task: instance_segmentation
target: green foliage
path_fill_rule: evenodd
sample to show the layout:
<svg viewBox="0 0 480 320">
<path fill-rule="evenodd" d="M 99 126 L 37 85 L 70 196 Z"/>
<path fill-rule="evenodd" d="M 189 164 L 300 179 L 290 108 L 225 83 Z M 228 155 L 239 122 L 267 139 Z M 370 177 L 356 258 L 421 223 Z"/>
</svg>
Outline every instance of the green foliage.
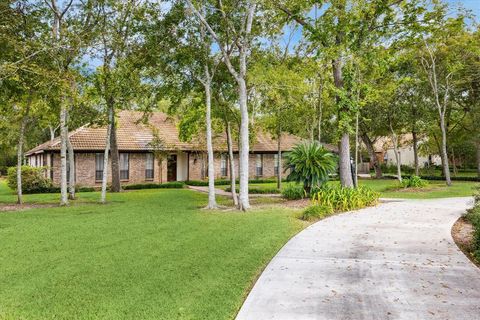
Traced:
<svg viewBox="0 0 480 320">
<path fill-rule="evenodd" d="M 39 193 L 48 192 L 53 187 L 51 180 L 45 177 L 45 168 L 39 168 L 28 166 L 22 166 L 21 170 L 22 172 L 22 193 L 28 194 L 29 193 Z M 17 190 L 17 167 L 9 167 L 7 175 L 8 186 L 12 189 Z"/>
<path fill-rule="evenodd" d="M 303 183 L 304 190 L 308 195 L 313 187 L 320 186 L 328 180 L 329 174 L 335 172 L 336 166 L 336 157 L 319 143 L 316 141 L 310 142 L 302 143 L 294 147 L 292 151 L 288 153 L 285 162 L 285 168 L 289 168 L 290 172 L 286 179 L 289 181 L 294 181 L 298 183 Z"/>
<path fill-rule="evenodd" d="M 477 191 L 475 195 L 475 204 L 473 208 L 469 210 L 465 218 L 473 225 L 474 229 L 474 234 L 473 253 L 474 257 L 480 262 L 480 187 L 477 187 Z"/>
<path fill-rule="evenodd" d="M 315 205 L 319 205 L 332 207 L 336 211 L 341 211 L 339 212 L 354 210 L 377 204 L 380 194 L 363 185 L 357 188 L 344 188 L 338 185 L 335 186 L 325 185 L 316 193 L 312 197 L 312 203 Z"/>
<path fill-rule="evenodd" d="M 254 187 L 249 187 L 249 194 L 276 194 L 280 193 L 279 189 L 278 189 L 275 187 L 262 188 Z M 224 189 L 226 190 L 224 191 L 231 192 L 231 187 L 228 187 Z M 237 186 L 236 190 L 238 194 L 239 191 L 239 188 Z"/>
<path fill-rule="evenodd" d="M 125 190 L 130 190 L 149 189 L 159 189 L 163 188 L 172 189 L 180 189 L 185 187 L 185 183 L 180 181 L 172 181 L 174 182 L 160 183 L 162 184 L 153 183 L 137 184 L 127 185 L 122 188 Z"/>
<path fill-rule="evenodd" d="M 297 184 L 288 184 L 282 191 L 282 197 L 289 200 L 295 200 L 302 199 L 306 197 L 306 193 L 304 189 L 301 185 Z"/>
<path fill-rule="evenodd" d="M 403 179 L 401 183 L 400 182 L 401 187 L 406 188 L 423 188 L 427 186 L 428 185 L 428 181 L 424 180 L 418 176 L 412 175 L 411 177 Z"/>
<path fill-rule="evenodd" d="M 301 218 L 303 220 L 309 221 L 321 219 L 333 214 L 334 212 L 333 208 L 331 206 L 327 205 L 314 204 L 306 208 L 303 212 Z"/>
<path fill-rule="evenodd" d="M 190 180 L 185 182 L 186 185 L 195 186 L 208 186 L 208 181 L 198 180 Z M 252 179 L 248 181 L 252 184 L 275 183 L 277 179 Z M 215 185 L 217 186 L 221 186 L 230 185 L 231 181 L 229 180 L 222 179 L 218 180 L 215 180 Z M 236 182 L 239 183 L 239 181 L 237 178 Z M 286 181 L 285 179 L 281 181 Z"/>
</svg>

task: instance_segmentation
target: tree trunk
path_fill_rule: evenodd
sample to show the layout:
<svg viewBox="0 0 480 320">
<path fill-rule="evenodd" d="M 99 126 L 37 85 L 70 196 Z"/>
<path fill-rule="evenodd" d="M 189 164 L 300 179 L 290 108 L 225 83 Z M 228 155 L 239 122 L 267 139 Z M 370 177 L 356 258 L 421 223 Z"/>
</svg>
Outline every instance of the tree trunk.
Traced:
<svg viewBox="0 0 480 320">
<path fill-rule="evenodd" d="M 74 150 L 72 146 L 72 145 L 67 133 L 66 145 L 67 144 L 68 155 L 69 175 L 69 193 L 68 197 L 71 201 L 75 199 L 75 183 L 76 185 L 75 176 L 75 159 Z"/>
<path fill-rule="evenodd" d="M 236 191 L 236 184 L 235 167 L 233 149 L 232 139 L 231 135 L 231 131 L 230 122 L 226 121 L 226 127 L 227 143 L 230 168 L 230 170 L 231 192 L 234 205 L 234 206 L 238 206 L 238 199 Z"/>
<path fill-rule="evenodd" d="M 67 146 L 68 132 L 66 124 L 67 120 L 67 112 L 66 108 L 62 102 L 60 117 L 60 125 L 61 147 L 60 157 L 61 159 L 61 198 L 60 205 L 68 205 L 68 200 L 67 179 Z"/>
<path fill-rule="evenodd" d="M 240 112 L 241 113 L 240 138 L 239 162 L 240 172 L 239 209 L 245 211 L 250 208 L 248 188 L 249 176 L 249 120 L 247 104 L 247 91 L 246 82 L 244 76 L 237 79 L 238 84 Z"/>
<path fill-rule="evenodd" d="M 477 140 L 476 143 L 476 153 L 477 169 L 477 177 L 479 177 L 480 179 L 480 140 Z"/>
<path fill-rule="evenodd" d="M 111 192 L 120 192 L 121 190 L 120 176 L 119 159 L 119 154 L 117 141 L 115 116 L 114 107 L 112 106 L 108 109 L 112 109 L 109 111 L 113 116 L 110 120 L 110 147 L 111 163 L 112 179 Z"/>
<path fill-rule="evenodd" d="M 457 175 L 456 156 L 455 158 L 455 155 L 453 147 L 451 150 L 452 150 L 452 160 L 453 174 L 455 178 Z"/>
<path fill-rule="evenodd" d="M 277 168 L 278 166 L 277 179 L 277 189 L 280 190 L 281 190 L 282 186 L 282 157 L 281 138 L 281 132 L 279 128 L 279 132 L 277 134 L 277 155 L 278 161 Z"/>
<path fill-rule="evenodd" d="M 28 106 L 27 109 L 26 113 L 23 117 L 21 123 L 18 142 L 17 151 L 17 173 L 16 171 L 17 177 L 16 175 L 17 181 L 17 204 L 22 204 L 23 202 L 22 191 L 22 170 L 23 150 L 25 131 L 28 119 Z"/>
<path fill-rule="evenodd" d="M 359 115 L 358 111 L 356 117 L 355 136 L 355 146 L 354 165 L 354 175 L 353 173 L 354 179 L 354 186 L 357 187 L 358 187 L 358 163 L 359 143 Z"/>
<path fill-rule="evenodd" d="M 364 143 L 366 147 L 374 167 L 375 173 L 377 179 L 381 179 L 383 175 L 382 173 L 381 166 L 375 152 L 374 148 L 373 143 L 366 133 L 362 133 L 361 136 L 362 140 Z"/>
<path fill-rule="evenodd" d="M 390 122 L 390 128 L 392 136 L 392 141 L 395 155 L 397 170 L 397 175 L 399 182 L 403 182 L 402 181 L 401 164 L 398 149 L 398 137 L 393 129 L 393 128 Z"/>
<path fill-rule="evenodd" d="M 55 138 L 55 128 L 54 128 L 51 126 L 49 126 L 50 136 L 50 141 L 53 141 Z"/>
<path fill-rule="evenodd" d="M 353 187 L 353 183 L 351 166 L 350 151 L 350 140 L 348 131 L 345 129 L 341 136 L 339 144 L 339 160 L 340 182 L 342 187 L 346 187 L 350 188 Z M 338 58 L 332 62 L 333 68 L 333 72 L 334 82 L 337 89 L 343 89 L 342 63 L 341 58 Z M 339 98 L 338 94 L 336 98 L 337 104 L 340 103 L 340 97 Z M 339 119 L 340 121 L 340 116 L 343 111 L 339 109 Z"/>
<path fill-rule="evenodd" d="M 412 130 L 413 147 L 414 157 L 414 161 L 415 175 L 418 176 L 419 176 L 419 168 L 418 149 L 418 139 L 416 129 Z"/>
<path fill-rule="evenodd" d="M 442 134 L 441 156 L 443 160 L 442 159 L 443 165 L 443 169 L 447 186 L 449 186 L 452 184 L 451 181 L 449 167 L 447 149 L 447 139 L 446 132 L 444 115 L 442 114 L 440 117 L 440 123 Z"/>
<path fill-rule="evenodd" d="M 218 208 L 216 201 L 215 194 L 215 179 L 214 160 L 214 156 L 212 138 L 211 115 L 211 96 L 210 77 L 208 67 L 205 67 L 205 74 L 207 79 L 204 86 L 205 90 L 206 106 L 206 138 L 207 142 L 208 164 L 208 202 L 207 209 L 214 209 Z"/>
<path fill-rule="evenodd" d="M 102 179 L 101 199 L 100 202 L 105 204 L 106 200 L 106 194 L 108 179 L 108 160 L 110 148 L 111 134 L 111 127 L 109 124 L 107 131 L 106 144 L 104 154 L 103 170 Z M 109 112 L 108 119 L 109 117 L 109 122 L 113 122 L 114 118 L 113 109 L 109 107 Z"/>
</svg>

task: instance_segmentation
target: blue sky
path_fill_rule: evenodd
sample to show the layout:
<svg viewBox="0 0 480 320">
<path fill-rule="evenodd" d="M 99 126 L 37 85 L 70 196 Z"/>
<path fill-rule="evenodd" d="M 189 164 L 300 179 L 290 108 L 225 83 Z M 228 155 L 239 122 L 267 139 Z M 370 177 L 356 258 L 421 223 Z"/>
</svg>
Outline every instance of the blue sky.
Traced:
<svg viewBox="0 0 480 320">
<path fill-rule="evenodd" d="M 472 10 L 472 11 L 477 17 L 477 21 L 479 21 L 480 13 L 480 0 L 447 0 L 447 2 L 453 5 L 461 5 L 467 9 Z"/>
</svg>

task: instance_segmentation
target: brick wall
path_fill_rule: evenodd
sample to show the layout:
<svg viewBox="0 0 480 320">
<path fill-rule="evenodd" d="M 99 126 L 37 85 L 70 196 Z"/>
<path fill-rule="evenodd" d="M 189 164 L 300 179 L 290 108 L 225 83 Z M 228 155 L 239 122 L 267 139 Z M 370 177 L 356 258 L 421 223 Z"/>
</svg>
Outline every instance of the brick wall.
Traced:
<svg viewBox="0 0 480 320">
<path fill-rule="evenodd" d="M 270 178 L 275 177 L 274 167 L 275 163 L 274 159 L 275 155 L 273 154 L 263 154 L 263 174 L 260 178 L 256 176 L 256 162 L 257 154 L 249 154 L 249 175 L 250 179 L 261 178 Z M 190 180 L 203 180 L 207 178 L 202 174 L 202 166 L 205 165 L 205 171 L 207 170 L 206 163 L 203 159 L 207 155 L 195 153 L 191 153 L 189 163 L 190 169 L 189 176 Z M 221 157 L 219 153 L 215 153 L 215 160 L 214 164 L 215 168 L 215 179 L 227 178 L 221 176 Z M 238 179 L 239 173 L 238 168 L 238 154 L 234 154 L 234 158 L 236 171 L 236 176 Z M 227 161 L 228 175 L 229 178 L 230 172 L 230 165 Z"/>
<path fill-rule="evenodd" d="M 159 159 L 155 159 L 154 170 L 154 180 L 147 180 L 145 176 L 146 158 L 145 153 L 129 153 L 129 179 L 121 181 L 122 185 L 129 184 L 147 183 L 150 182 L 162 183 L 167 181 L 167 160 L 159 161 Z M 82 153 L 78 152 L 75 154 L 76 174 L 76 183 L 80 186 L 101 186 L 101 181 L 95 181 L 95 153 Z M 189 180 L 201 180 L 205 179 L 206 171 L 206 154 L 200 153 L 190 153 L 188 162 L 189 166 Z M 249 154 L 249 175 L 250 179 L 261 178 L 271 178 L 275 176 L 274 171 L 274 154 L 263 154 L 263 174 L 260 178 L 256 176 L 256 154 Z M 53 181 L 55 185 L 60 185 L 60 154 L 56 152 L 53 156 Z M 215 153 L 215 179 L 228 178 L 230 173 L 229 163 L 227 161 L 227 177 L 221 176 L 221 154 Z M 234 154 L 236 173 L 238 179 L 238 154 Z M 108 182 L 111 183 L 111 161 L 109 157 L 109 177 Z M 201 169 L 205 164 L 205 170 Z"/>
</svg>

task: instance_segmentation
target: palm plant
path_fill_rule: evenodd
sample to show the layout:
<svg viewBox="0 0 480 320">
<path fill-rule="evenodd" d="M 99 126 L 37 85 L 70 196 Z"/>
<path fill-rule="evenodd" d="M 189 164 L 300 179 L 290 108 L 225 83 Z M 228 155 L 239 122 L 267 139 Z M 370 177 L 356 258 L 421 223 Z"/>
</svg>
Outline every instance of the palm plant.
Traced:
<svg viewBox="0 0 480 320">
<path fill-rule="evenodd" d="M 287 154 L 285 165 L 285 171 L 290 169 L 290 172 L 287 177 L 287 181 L 294 181 L 298 183 L 303 183 L 304 190 L 308 195 L 313 187 L 319 187 L 328 180 L 329 174 L 335 172 L 337 160 L 335 155 L 326 150 L 319 142 L 315 141 L 313 142 L 307 142 L 299 144 L 293 148 L 293 150 Z"/>
</svg>

